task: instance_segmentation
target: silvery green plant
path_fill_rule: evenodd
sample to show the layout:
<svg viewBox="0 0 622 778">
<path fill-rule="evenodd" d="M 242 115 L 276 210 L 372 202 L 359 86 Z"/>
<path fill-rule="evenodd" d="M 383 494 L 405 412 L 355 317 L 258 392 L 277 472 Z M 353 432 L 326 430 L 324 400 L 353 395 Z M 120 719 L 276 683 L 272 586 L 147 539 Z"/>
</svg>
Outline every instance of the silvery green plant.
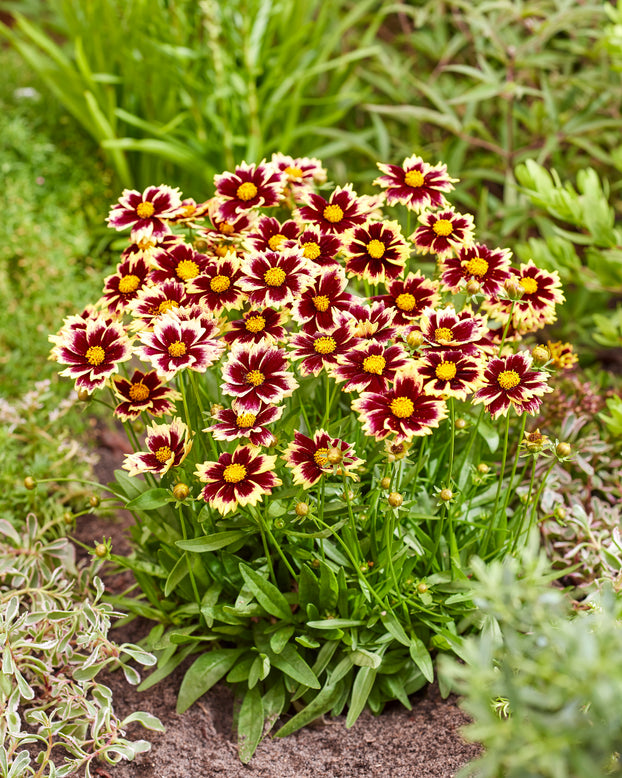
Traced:
<svg viewBox="0 0 622 778">
<path fill-rule="evenodd" d="M 73 547 L 65 538 L 49 539 L 32 513 L 27 517 L 25 530 L 20 533 L 6 519 L 0 519 L 0 643 L 3 647 L 0 673 L 0 778 L 63 778 L 83 769 L 85 778 L 94 775 L 94 765 L 102 761 L 113 764 L 150 749 L 150 744 L 144 740 L 131 741 L 125 737 L 125 729 L 131 722 L 138 722 L 148 729 L 163 730 L 157 717 L 141 711 L 134 712 L 121 720 L 114 712 L 111 690 L 96 679 L 102 670 L 121 667 L 129 683 L 136 684 L 141 678 L 129 661 L 148 666 L 154 664 L 155 658 L 137 646 L 127 643 L 118 645 L 107 637 L 112 619 L 120 615 L 101 600 L 105 586 L 95 573 L 99 561 L 76 572 Z"/>
</svg>

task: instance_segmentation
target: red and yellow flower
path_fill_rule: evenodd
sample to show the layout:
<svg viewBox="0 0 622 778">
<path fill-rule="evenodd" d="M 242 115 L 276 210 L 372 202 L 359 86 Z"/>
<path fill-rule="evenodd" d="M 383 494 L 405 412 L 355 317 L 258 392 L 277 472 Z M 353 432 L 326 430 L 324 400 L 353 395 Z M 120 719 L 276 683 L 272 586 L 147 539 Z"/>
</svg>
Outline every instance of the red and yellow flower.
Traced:
<svg viewBox="0 0 622 778">
<path fill-rule="evenodd" d="M 423 382 L 423 388 L 426 394 L 441 397 L 445 396 L 465 400 L 467 396 L 477 390 L 482 383 L 485 361 L 481 358 L 475 357 L 458 350 L 445 350 L 439 351 L 428 348 L 415 363 L 416 372 Z"/>
<path fill-rule="evenodd" d="M 219 314 L 223 309 L 230 310 L 238 310 L 243 306 L 246 297 L 240 286 L 241 271 L 240 266 L 240 261 L 232 251 L 223 258 L 217 261 L 213 261 L 203 267 L 202 273 L 191 281 L 188 286 L 188 292 L 194 297 L 199 299 L 202 304 L 215 314 Z"/>
<path fill-rule="evenodd" d="M 397 372 L 407 367 L 409 363 L 409 359 L 403 347 L 398 344 L 390 346 L 377 341 L 368 341 L 361 347 L 349 350 L 344 356 L 338 365 L 333 368 L 332 373 L 337 383 L 345 380 L 344 391 L 353 392 L 373 392 L 380 393 L 387 389 L 394 380 Z"/>
<path fill-rule="evenodd" d="M 261 216 L 256 227 L 256 231 L 248 234 L 247 243 L 255 253 L 268 250 L 277 251 L 297 245 L 297 240 L 300 229 L 299 225 L 293 220 L 288 220 L 282 223 L 273 217 Z"/>
<path fill-rule="evenodd" d="M 343 244 L 342 240 L 339 236 L 322 231 L 318 225 L 306 225 L 298 237 L 298 243 L 301 248 L 305 258 L 324 269 L 333 268 L 340 266 L 339 261 L 337 257 L 342 248 Z"/>
<path fill-rule="evenodd" d="M 447 256 L 442 263 L 442 282 L 453 292 L 463 291 L 465 284 L 470 281 L 474 281 L 478 283 L 483 294 L 488 297 L 495 297 L 501 293 L 505 283 L 510 277 L 510 262 L 511 252 L 507 249 L 496 248 L 490 249 L 482 244 L 474 244 L 473 246 L 460 248 L 456 256 Z"/>
<path fill-rule="evenodd" d="M 204 272 L 210 260 L 207 256 L 198 252 L 191 246 L 183 242 L 178 242 L 171 246 L 154 251 L 150 275 L 150 280 L 157 285 L 161 284 L 168 280 L 174 280 L 187 286 L 191 281 Z"/>
<path fill-rule="evenodd" d="M 165 385 L 155 370 L 146 372 L 136 369 L 129 380 L 120 376 L 114 376 L 113 381 L 113 386 L 116 397 L 121 400 L 114 409 L 114 414 L 123 421 L 132 421 L 138 418 L 142 412 L 146 412 L 155 417 L 160 417 L 164 415 L 172 415 L 175 409 L 174 402 L 181 399 L 181 395 L 173 389 Z"/>
<path fill-rule="evenodd" d="M 122 314 L 127 309 L 128 303 L 136 297 L 147 282 L 150 266 L 142 255 L 124 258 L 118 265 L 115 273 L 105 278 L 103 293 L 103 302 L 111 313 Z"/>
<path fill-rule="evenodd" d="M 442 420 L 448 416 L 445 402 L 441 399 L 425 394 L 421 379 L 410 373 L 400 373 L 391 388 L 382 392 L 364 392 L 352 402 L 352 409 L 358 413 L 365 434 L 381 440 L 393 434 L 395 442 L 399 443 L 413 437 L 431 434 L 433 428 L 437 428 Z"/>
<path fill-rule="evenodd" d="M 257 207 L 269 207 L 277 205 L 283 197 L 283 192 L 286 181 L 286 176 L 263 159 L 258 165 L 243 162 L 235 168 L 234 172 L 225 172 L 214 177 L 216 194 L 222 201 L 219 207 L 219 214 L 223 220 L 234 220 L 239 213 Z"/>
<path fill-rule="evenodd" d="M 201 493 L 202 498 L 213 508 L 225 515 L 236 510 L 238 506 L 255 505 L 266 495 L 270 494 L 275 487 L 280 486 L 282 482 L 274 474 L 276 456 L 261 455 L 254 446 L 240 446 L 233 453 L 223 452 L 216 463 L 208 461 L 197 465 L 195 472 L 200 481 L 206 484 Z"/>
<path fill-rule="evenodd" d="M 370 198 L 358 197 L 349 184 L 343 187 L 337 187 L 331 194 L 327 200 L 319 195 L 312 193 L 308 194 L 305 200 L 306 204 L 300 207 L 298 212 L 300 220 L 317 225 L 323 232 L 340 235 L 358 225 L 362 225 L 367 219 L 369 214 L 373 209 Z"/>
<path fill-rule="evenodd" d="M 291 396 L 298 385 L 293 373 L 287 369 L 289 365 L 287 354 L 284 350 L 263 342 L 258 343 L 237 343 L 233 345 L 222 370 L 224 382 L 222 386 L 223 393 L 236 398 L 236 406 L 246 412 L 256 413 L 264 404 L 269 405 L 279 404 L 285 397 Z"/>
<path fill-rule="evenodd" d="M 277 441 L 274 435 L 266 426 L 273 423 L 282 416 L 284 406 L 266 405 L 262 404 L 256 413 L 246 411 L 234 401 L 231 408 L 220 409 L 213 415 L 217 422 L 202 431 L 211 432 L 214 439 L 229 441 L 246 437 L 253 446 L 272 446 Z"/>
<path fill-rule="evenodd" d="M 192 300 L 184 284 L 178 282 L 174 280 L 168 280 L 158 286 L 142 288 L 134 299 L 128 304 L 129 311 L 135 320 L 132 326 L 135 329 L 144 329 L 151 328 L 159 317 L 171 311 L 191 304 Z"/>
<path fill-rule="evenodd" d="M 130 227 L 133 239 L 138 236 L 150 236 L 156 239 L 163 237 L 171 232 L 167 222 L 168 217 L 172 217 L 181 204 L 181 198 L 180 191 L 164 185 L 147 187 L 142 194 L 135 190 L 125 189 L 119 199 L 117 204 L 113 206 L 107 219 L 108 226 L 120 231 Z"/>
<path fill-rule="evenodd" d="M 446 165 L 440 163 L 434 166 L 430 165 L 417 155 L 412 155 L 404 160 L 401 166 L 377 163 L 378 168 L 384 175 L 377 178 L 373 183 L 385 189 L 387 205 L 401 203 L 411 210 L 418 212 L 428 209 L 444 208 L 448 205 L 443 193 L 453 190 L 453 183 L 458 180 L 448 177 Z"/>
<path fill-rule="evenodd" d="M 241 319 L 232 320 L 229 324 L 229 329 L 224 335 L 225 341 L 230 344 L 237 343 L 257 343 L 263 340 L 274 343 L 282 342 L 287 339 L 287 331 L 283 325 L 287 318 L 287 311 L 279 311 L 269 308 L 254 308 L 246 312 Z"/>
<path fill-rule="evenodd" d="M 437 254 L 439 258 L 443 258 L 464 246 L 472 245 L 474 229 L 473 218 L 470 214 L 462 214 L 457 212 L 452 208 L 447 208 L 439 211 L 422 213 L 418 218 L 422 223 L 409 238 L 414 242 L 417 252 L 422 254 L 433 253 Z"/>
<path fill-rule="evenodd" d="M 319 270 L 317 266 L 305 259 L 299 248 L 286 248 L 281 251 L 266 251 L 249 255 L 243 262 L 241 268 L 240 288 L 247 293 L 250 305 L 280 307 L 289 305 L 297 299 L 312 283 Z"/>
<path fill-rule="evenodd" d="M 306 157 L 296 158 L 280 153 L 273 153 L 271 163 L 286 176 L 288 186 L 292 191 L 295 201 L 299 201 L 307 193 L 313 190 L 314 186 L 326 182 L 327 172 L 319 159 Z"/>
<path fill-rule="evenodd" d="M 336 327 L 332 331 L 301 332 L 291 336 L 290 341 L 292 359 L 301 361 L 299 367 L 300 373 L 305 376 L 310 375 L 318 375 L 323 369 L 335 366 L 350 349 L 355 347 L 360 343 L 359 339 L 353 336 L 348 318 L 342 317 Z"/>
<path fill-rule="evenodd" d="M 476 344 L 487 334 L 486 320 L 466 307 L 457 314 L 453 306 L 446 306 L 445 308 L 437 310 L 426 308 L 421 317 L 418 326 L 425 340 L 430 347 L 443 350 L 460 348 L 463 353 L 478 354 L 479 350 Z"/>
<path fill-rule="evenodd" d="M 192 446 L 188 428 L 180 418 L 174 418 L 170 424 L 160 424 L 153 422 L 147 429 L 145 444 L 147 451 L 126 455 L 122 467 L 128 471 L 131 477 L 142 473 L 149 472 L 163 475 L 171 469 L 180 465 L 188 454 Z"/>
<path fill-rule="evenodd" d="M 420 316 L 425 307 L 434 307 L 440 300 L 439 286 L 436 281 L 430 280 L 423 276 L 419 270 L 415 273 L 410 272 L 404 280 L 397 279 L 387 285 L 387 294 L 374 296 L 371 299 L 382 303 L 385 307 L 391 307 L 395 312 L 394 324 L 399 325 L 412 325 Z"/>
<path fill-rule="evenodd" d="M 354 470 L 363 465 L 364 461 L 356 457 L 352 444 L 338 438 L 334 438 L 321 428 L 310 438 L 297 431 L 294 434 L 294 439 L 288 445 L 282 455 L 287 467 L 292 470 L 294 484 L 307 489 L 317 483 L 323 475 L 333 474 L 340 476 L 345 475 L 358 480 Z M 328 453 L 330 449 L 338 449 L 341 455 L 341 462 L 334 467 L 328 460 Z"/>
<path fill-rule="evenodd" d="M 329 331 L 335 328 L 342 313 L 350 309 L 354 300 L 354 296 L 346 291 L 347 281 L 344 271 L 340 268 L 333 270 L 327 270 L 317 276 L 312 286 L 306 289 L 298 299 L 292 305 L 292 317 L 307 331 L 311 332 L 319 330 L 324 331 Z"/>
<path fill-rule="evenodd" d="M 346 256 L 346 271 L 354 276 L 367 280 L 374 284 L 390 279 L 395 279 L 403 273 L 407 261 L 410 255 L 410 248 L 403 237 L 398 223 L 394 221 L 369 222 L 362 226 L 353 228 L 345 239 L 344 252 Z"/>
<path fill-rule="evenodd" d="M 402 327 L 394 326 L 394 321 L 396 317 L 396 312 L 394 308 L 385 307 L 384 303 L 374 299 L 370 306 L 357 303 L 351 306 L 345 315 L 349 320 L 350 329 L 354 336 L 361 339 L 361 344 L 365 341 L 373 341 L 385 344 L 397 337 Z"/>
<path fill-rule="evenodd" d="M 514 407 L 518 415 L 524 413 L 535 414 L 542 403 L 542 395 L 553 390 L 547 383 L 547 373 L 532 369 L 532 356 L 527 352 L 520 352 L 504 357 L 497 357 L 490 360 L 485 370 L 483 378 L 484 384 L 474 395 L 473 404 L 483 403 L 486 410 L 495 418 L 500 415 L 506 415 L 510 407 Z"/>
</svg>

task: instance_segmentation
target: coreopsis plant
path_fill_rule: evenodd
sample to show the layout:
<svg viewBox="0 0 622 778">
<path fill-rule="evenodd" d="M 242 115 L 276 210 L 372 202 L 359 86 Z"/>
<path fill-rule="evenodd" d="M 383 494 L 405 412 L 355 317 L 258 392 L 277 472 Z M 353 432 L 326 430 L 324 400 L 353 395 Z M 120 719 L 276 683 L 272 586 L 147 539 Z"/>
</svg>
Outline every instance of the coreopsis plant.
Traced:
<svg viewBox="0 0 622 778">
<path fill-rule="evenodd" d="M 271 163 L 245 164 L 215 177 L 215 195 L 198 205 L 165 186 L 125 192 L 111 210 L 109 226 L 131 230 L 117 270 L 105 280 L 102 298 L 79 315 L 70 317 L 53 340 L 53 356 L 82 393 L 107 401 L 135 444 L 110 488 L 135 515 L 133 556 L 116 560 L 133 570 L 144 597 L 124 605 L 162 622 L 152 643 L 160 664 L 150 683 L 168 674 L 189 654 L 198 653 L 178 692 L 181 712 L 222 677 L 239 688 L 243 697 L 239 720 L 242 759 L 248 760 L 261 737 L 295 701 L 299 712 L 278 731 L 283 736 L 325 712 L 347 710 L 350 727 L 366 705 L 378 713 L 389 699 L 409 704 L 408 695 L 433 678 L 432 656 L 439 651 L 461 652 L 462 633 L 477 624 L 469 586 L 470 558 L 500 558 L 526 543 L 540 490 L 519 501 L 517 466 L 526 426 L 549 391 L 550 359 L 532 356 L 529 335 L 553 320 L 562 296 L 558 276 L 528 263 L 513 268 L 509 250 L 476 243 L 472 216 L 455 211 L 446 198 L 455 183 L 442 164 L 430 166 L 414 154 L 401 165 L 381 165 L 376 195 L 358 195 L 351 185 L 332 188 L 320 161 L 275 155 Z"/>
</svg>

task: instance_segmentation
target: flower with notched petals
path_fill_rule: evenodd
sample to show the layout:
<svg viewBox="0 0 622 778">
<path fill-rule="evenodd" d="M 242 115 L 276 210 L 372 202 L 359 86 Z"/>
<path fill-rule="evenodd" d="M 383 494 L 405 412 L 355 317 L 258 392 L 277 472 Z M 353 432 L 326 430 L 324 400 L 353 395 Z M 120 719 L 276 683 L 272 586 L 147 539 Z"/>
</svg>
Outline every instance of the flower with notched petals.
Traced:
<svg viewBox="0 0 622 778">
<path fill-rule="evenodd" d="M 209 212 L 211 200 L 198 203 L 192 198 L 187 198 L 182 201 L 180 205 L 169 218 L 169 221 L 177 224 L 190 225 L 197 219 L 203 219 Z"/>
<path fill-rule="evenodd" d="M 375 296 L 370 299 L 383 303 L 387 307 L 393 308 L 396 314 L 393 322 L 397 325 L 411 325 L 419 318 L 424 308 L 435 306 L 440 299 L 438 283 L 424 277 L 418 270 L 415 274 L 410 272 L 404 280 L 398 279 L 388 284 L 387 289 L 388 294 Z"/>
<path fill-rule="evenodd" d="M 169 280 L 156 287 L 145 287 L 141 289 L 136 297 L 128 305 L 129 310 L 135 320 L 132 326 L 135 329 L 150 328 L 157 322 L 158 318 L 172 310 L 191 304 L 191 298 L 186 289 L 185 285 L 173 280 Z"/>
<path fill-rule="evenodd" d="M 510 260 L 511 252 L 507 249 L 496 248 L 490 249 L 482 244 L 475 244 L 468 247 L 461 247 L 458 251 L 457 256 L 449 256 L 443 260 L 441 268 L 442 272 L 441 281 L 454 293 L 462 290 L 466 282 L 473 280 L 480 285 L 482 293 L 488 297 L 496 297 L 503 289 L 505 283 L 510 276 Z"/>
<path fill-rule="evenodd" d="M 219 213 L 223 220 L 233 220 L 239 212 L 244 211 L 257 207 L 270 207 L 278 204 L 283 197 L 283 192 L 286 181 L 286 176 L 263 159 L 258 165 L 243 162 L 235 168 L 234 172 L 225 172 L 214 177 L 214 181 L 217 195 L 222 201 L 219 206 Z"/>
<path fill-rule="evenodd" d="M 398 374 L 392 387 L 380 393 L 366 392 L 352 402 L 352 409 L 358 412 L 365 434 L 381 440 L 394 433 L 396 443 L 418 436 L 423 436 L 431 433 L 448 414 L 445 401 L 425 394 L 422 386 L 421 379 L 409 373 Z"/>
<path fill-rule="evenodd" d="M 348 320 L 343 316 L 340 322 L 331 332 L 318 332 L 310 333 L 305 331 L 291 336 L 290 341 L 292 359 L 301 361 L 299 368 L 301 374 L 306 376 L 312 374 L 317 376 L 325 367 L 329 368 L 337 364 L 350 349 L 356 347 L 360 341 L 352 335 Z"/>
<path fill-rule="evenodd" d="M 225 382 L 222 386 L 223 393 L 236 398 L 236 406 L 243 411 L 255 413 L 265 404 L 270 405 L 278 404 L 286 397 L 291 396 L 298 385 L 293 373 L 287 369 L 289 365 L 287 354 L 283 349 L 261 342 L 261 343 L 244 343 L 234 344 L 223 367 L 222 374 Z"/>
<path fill-rule="evenodd" d="M 256 505 L 266 495 L 282 483 L 274 474 L 276 457 L 259 454 L 254 446 L 240 446 L 233 453 L 223 452 L 216 463 L 208 461 L 197 465 L 195 473 L 199 480 L 206 484 L 201 493 L 202 498 L 212 507 L 224 515 L 233 511 L 239 506 Z"/>
<path fill-rule="evenodd" d="M 292 306 L 292 317 L 307 331 L 328 331 L 334 329 L 337 324 L 342 312 L 349 310 L 355 299 L 353 295 L 345 291 L 348 282 L 343 269 L 339 268 L 334 270 L 327 270 L 316 277 L 313 286 L 307 288 Z"/>
<path fill-rule="evenodd" d="M 153 416 L 158 417 L 165 415 L 170 415 L 175 411 L 174 401 L 181 399 L 181 395 L 176 391 L 165 385 L 155 370 L 145 373 L 137 369 L 133 374 L 130 380 L 120 376 L 114 376 L 113 381 L 114 394 L 122 401 L 114 408 L 114 415 L 123 421 L 133 421 L 139 417 L 142 412 L 147 412 Z"/>
<path fill-rule="evenodd" d="M 198 252 L 191 246 L 180 241 L 172 246 L 154 251 L 150 278 L 157 286 L 168 280 L 173 280 L 185 284 L 187 288 L 189 283 L 203 272 L 210 261 L 208 257 Z"/>
<path fill-rule="evenodd" d="M 295 431 L 294 440 L 290 442 L 282 455 L 287 467 L 292 470 L 294 484 L 307 489 L 319 481 L 322 476 L 332 474 L 349 476 L 358 480 L 357 476 L 352 471 L 364 464 L 364 461 L 356 457 L 352 445 L 338 438 L 334 438 L 322 429 L 315 431 L 313 439 Z M 330 464 L 327 455 L 331 448 L 339 449 L 342 457 L 341 462 L 335 467 Z"/>
<path fill-rule="evenodd" d="M 476 345 L 487 333 L 485 320 L 480 316 L 474 313 L 468 308 L 457 314 L 453 306 L 448 306 L 442 309 L 436 310 L 429 308 L 425 308 L 419 322 L 419 328 L 429 346 L 435 349 L 453 349 L 460 348 L 463 352 L 478 353 Z"/>
<path fill-rule="evenodd" d="M 128 471 L 131 477 L 142 473 L 149 472 L 163 475 L 171 469 L 180 465 L 188 454 L 192 446 L 188 428 L 185 423 L 178 418 L 174 418 L 170 424 L 160 424 L 153 422 L 147 430 L 145 445 L 148 451 L 126 455 L 122 467 Z"/>
<path fill-rule="evenodd" d="M 242 245 L 247 234 L 254 226 L 257 220 L 257 215 L 250 211 L 243 211 L 228 219 L 223 216 L 220 209 L 225 201 L 218 198 L 211 198 L 208 211 L 213 228 L 202 228 L 198 233 L 199 237 L 208 244 L 209 252 L 218 256 L 223 256 L 231 250 Z"/>
<path fill-rule="evenodd" d="M 352 334 L 363 341 L 374 341 L 386 344 L 391 340 L 395 340 L 401 328 L 393 325 L 396 315 L 395 309 L 387 307 L 380 301 L 376 300 L 369 306 L 358 303 L 352 306 L 345 314 L 348 319 Z"/>
<path fill-rule="evenodd" d="M 266 250 L 277 251 L 297 245 L 297 238 L 300 231 L 298 224 L 292 220 L 287 220 L 281 224 L 275 217 L 261 216 L 256 227 L 256 232 L 249 233 L 247 242 L 253 251 L 264 251 Z"/>
<path fill-rule="evenodd" d="M 418 218 L 422 223 L 409 238 L 414 242 L 417 253 L 434 253 L 443 258 L 463 246 L 472 245 L 474 232 L 473 217 L 469 214 L 461 214 L 450 208 L 439 211 L 422 213 Z"/>
<path fill-rule="evenodd" d="M 211 432 L 214 439 L 229 441 L 246 437 L 253 446 L 272 446 L 276 441 L 274 434 L 266 428 L 268 424 L 272 424 L 282 416 L 284 406 L 266 405 L 262 404 L 254 414 L 238 407 L 234 400 L 230 409 L 221 409 L 215 412 L 216 423 L 203 430 L 205 432 Z"/>
<path fill-rule="evenodd" d="M 188 286 L 188 292 L 194 297 L 198 298 L 202 304 L 215 314 L 220 313 L 223 309 L 230 310 L 238 310 L 244 305 L 245 295 L 240 286 L 241 273 L 240 268 L 240 261 L 232 251 L 222 259 L 208 264 L 203 268 L 202 273 L 191 281 Z"/>
<path fill-rule="evenodd" d="M 403 273 L 407 261 L 410 255 L 410 248 L 403 237 L 398 223 L 394 221 L 377 221 L 368 223 L 362 226 L 353 228 L 345 239 L 344 252 L 346 256 L 346 272 L 375 284 L 390 279 L 394 279 Z"/>
<path fill-rule="evenodd" d="M 458 180 L 450 178 L 447 174 L 447 168 L 445 164 L 430 165 L 417 155 L 412 155 L 404 160 L 401 167 L 394 165 L 377 163 L 378 168 L 385 175 L 376 178 L 373 183 L 385 189 L 387 205 L 401 203 L 409 209 L 418 213 L 426 209 L 442 208 L 448 205 L 443 193 L 454 189 L 453 184 Z"/>
<path fill-rule="evenodd" d="M 485 370 L 483 378 L 484 384 L 474 395 L 473 404 L 484 403 L 485 409 L 495 418 L 500 415 L 506 415 L 511 405 L 519 415 L 523 413 L 535 414 L 540 406 L 542 395 L 553 390 L 547 383 L 547 373 L 532 369 L 532 356 L 527 352 L 519 352 L 506 357 L 497 357 L 490 360 Z"/>
<path fill-rule="evenodd" d="M 367 342 L 364 346 L 348 351 L 338 365 L 333 368 L 333 375 L 337 383 L 345 381 L 344 391 L 353 392 L 382 392 L 394 381 L 397 371 L 407 367 L 409 360 L 404 348 L 398 344 L 389 346 L 373 340 Z"/>
<path fill-rule="evenodd" d="M 271 163 L 286 176 L 288 186 L 292 191 L 294 197 L 297 201 L 306 193 L 313 190 L 314 185 L 324 183 L 327 177 L 326 170 L 319 159 L 306 157 L 296 158 L 279 153 L 273 153 Z"/>
<path fill-rule="evenodd" d="M 138 191 L 125 189 L 119 199 L 117 204 L 113 206 L 107 219 L 108 226 L 120 231 L 130 227 L 134 236 L 138 234 L 160 238 L 171 232 L 166 221 L 181 206 L 181 198 L 179 190 L 164 185 L 147 187 L 142 194 Z"/>
<path fill-rule="evenodd" d="M 317 225 L 323 232 L 341 234 L 350 229 L 365 222 L 371 210 L 369 201 L 358 197 L 349 184 L 343 187 L 337 187 L 331 194 L 328 200 L 317 194 L 311 193 L 306 196 L 305 204 L 299 208 L 299 216 L 302 221 Z"/>
<path fill-rule="evenodd" d="M 131 342 L 121 324 L 103 316 L 93 318 L 83 319 L 79 317 L 70 317 L 58 335 L 48 337 L 55 345 L 51 352 L 51 357 L 61 364 L 69 366 L 59 373 L 75 379 L 76 389 L 86 389 L 89 393 L 96 389 L 101 388 L 109 377 L 118 371 L 119 363 L 130 360 L 133 352 Z"/>
<path fill-rule="evenodd" d="M 285 248 L 280 252 L 266 251 L 250 255 L 243 261 L 241 268 L 240 288 L 247 293 L 250 305 L 283 307 L 288 305 L 298 298 L 306 288 L 310 286 L 319 271 L 318 267 L 304 258 L 299 248 Z"/>
<path fill-rule="evenodd" d="M 467 396 L 481 386 L 484 367 L 484 360 L 457 350 L 439 350 L 427 349 L 415 363 L 416 372 L 422 381 L 425 393 L 440 397 L 444 396 L 455 397 L 461 400 L 465 400 Z"/>
<path fill-rule="evenodd" d="M 304 257 L 324 269 L 332 269 L 340 266 L 337 256 L 341 250 L 343 245 L 342 239 L 338 236 L 322 231 L 319 226 L 313 224 L 304 226 L 298 238 L 298 245 L 301 247 Z"/>
<path fill-rule="evenodd" d="M 287 339 L 287 332 L 283 325 L 288 313 L 270 308 L 261 309 L 252 309 L 246 312 L 241 319 L 234 320 L 229 323 L 230 329 L 224 335 L 225 341 L 230 344 L 237 343 L 257 343 L 263 340 L 275 343 L 282 342 Z"/>
<path fill-rule="evenodd" d="M 122 314 L 126 309 L 129 302 L 135 298 L 146 283 L 149 270 L 149 265 L 142 256 L 124 258 L 118 265 L 115 273 L 105 278 L 103 293 L 103 302 L 111 313 Z"/>
<path fill-rule="evenodd" d="M 169 380 L 181 370 L 188 368 L 197 372 L 204 372 L 219 359 L 225 348 L 224 344 L 214 339 L 218 332 L 218 325 L 214 322 L 206 329 L 207 322 L 195 319 L 189 320 L 180 319 L 173 311 L 161 317 L 155 324 L 152 331 L 140 332 L 139 337 L 143 345 L 138 351 L 140 358 L 151 363 L 157 372 Z"/>
</svg>

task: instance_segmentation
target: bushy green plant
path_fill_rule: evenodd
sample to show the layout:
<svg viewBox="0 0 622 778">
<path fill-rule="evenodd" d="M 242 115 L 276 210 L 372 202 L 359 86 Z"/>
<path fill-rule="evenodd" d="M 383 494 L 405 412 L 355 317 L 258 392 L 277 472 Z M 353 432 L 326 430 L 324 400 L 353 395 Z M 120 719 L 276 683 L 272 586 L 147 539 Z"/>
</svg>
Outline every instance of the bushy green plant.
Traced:
<svg viewBox="0 0 622 778">
<path fill-rule="evenodd" d="M 130 244 L 93 309 L 67 319 L 54 341 L 53 355 L 80 391 L 98 401 L 107 395 L 135 447 L 109 488 L 135 516 L 133 556 L 114 560 L 132 569 L 144 597 L 119 604 L 158 621 L 149 645 L 158 655 L 158 669 L 142 686 L 161 680 L 191 654 L 199 653 L 181 683 L 178 706 L 181 712 L 223 677 L 244 697 L 239 719 L 240 756 L 248 762 L 260 738 L 293 703 L 303 708 L 277 732 L 283 736 L 326 712 L 348 710 L 346 722 L 351 727 L 366 705 L 377 714 L 388 700 L 399 699 L 409 707 L 408 695 L 433 678 L 432 656 L 440 650 L 461 652 L 461 633 L 474 625 L 469 576 L 471 556 L 501 557 L 522 546 L 535 520 L 544 482 L 530 483 L 523 500 L 517 499 L 519 457 L 541 455 L 563 460 L 566 454 L 538 436 L 523 437 L 528 414 L 535 414 L 548 387 L 547 351 L 529 352 L 529 334 L 551 320 L 562 297 L 556 275 L 529 264 L 511 268 L 508 252 L 475 244 L 471 216 L 455 212 L 442 195 L 454 188 L 443 165 L 432 168 L 414 154 L 403 167 L 381 166 L 378 196 L 358 196 L 350 186 L 317 188 L 327 175 L 318 159 L 275 157 L 271 164 L 241 165 L 216 177 L 216 196 L 198 205 L 167 186 L 124 192 L 109 214 L 109 227 L 131 228 Z M 383 217 L 384 199 L 405 224 L 416 218 L 405 238 L 397 220 Z"/>
<path fill-rule="evenodd" d="M 486 564 L 474 561 L 474 597 L 487 625 L 480 636 L 466 639 L 463 646 L 464 665 L 445 659 L 441 672 L 463 697 L 461 705 L 474 722 L 464 729 L 465 736 L 484 745 L 484 754 L 461 771 L 458 775 L 485 778 L 580 778 L 622 774 L 620 761 L 622 718 L 617 701 L 622 693 L 622 602 L 608 587 L 575 612 L 569 599 L 549 584 L 558 573 L 550 571 L 546 558 L 533 549 L 530 554 Z"/>
<path fill-rule="evenodd" d="M 112 764 L 150 749 L 149 742 L 127 740 L 125 730 L 134 721 L 150 729 L 163 730 L 160 721 L 148 713 L 137 711 L 120 720 L 113 710 L 111 690 L 101 683 L 101 670 L 121 667 L 130 683 L 137 684 L 141 677 L 128 662 L 133 661 L 145 666 L 154 665 L 155 658 L 137 646 L 127 643 L 117 645 L 107 637 L 112 619 L 120 615 L 101 599 L 105 588 L 95 572 L 99 562 L 76 572 L 73 547 L 65 538 L 50 538 L 50 528 L 41 526 L 34 514 L 30 514 L 21 533 L 7 519 L 0 519 L 0 641 L 3 650 L 0 678 L 0 774 L 3 778 L 61 778 L 82 771 L 86 778 L 99 774 L 94 768 L 100 760 Z"/>
</svg>

